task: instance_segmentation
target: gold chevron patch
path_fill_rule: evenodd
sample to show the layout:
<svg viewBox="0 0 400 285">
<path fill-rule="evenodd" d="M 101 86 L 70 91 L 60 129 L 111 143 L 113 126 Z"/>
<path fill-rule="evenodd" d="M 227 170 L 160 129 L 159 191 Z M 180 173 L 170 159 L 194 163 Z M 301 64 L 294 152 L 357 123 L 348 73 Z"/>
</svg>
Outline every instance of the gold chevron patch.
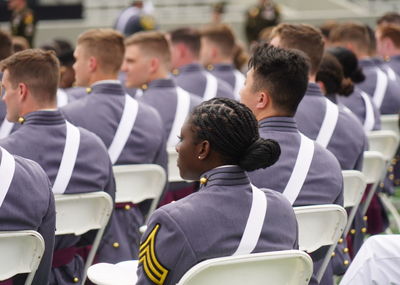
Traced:
<svg viewBox="0 0 400 285">
<path fill-rule="evenodd" d="M 155 242 L 158 231 L 160 227 L 160 224 L 156 224 L 156 225 L 148 236 L 146 240 L 140 245 L 139 260 L 139 264 L 142 264 L 145 273 L 150 280 L 154 283 L 158 285 L 163 285 L 168 274 L 169 270 L 162 265 L 158 260 L 155 251 Z"/>
</svg>

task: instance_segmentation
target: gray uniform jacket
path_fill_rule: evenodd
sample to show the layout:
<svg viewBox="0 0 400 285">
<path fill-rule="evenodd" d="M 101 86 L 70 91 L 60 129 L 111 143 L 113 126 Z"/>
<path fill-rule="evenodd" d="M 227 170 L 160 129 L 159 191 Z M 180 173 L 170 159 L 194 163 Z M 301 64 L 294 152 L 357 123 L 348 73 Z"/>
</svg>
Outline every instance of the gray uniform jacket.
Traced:
<svg viewBox="0 0 400 285">
<path fill-rule="evenodd" d="M 399 77 L 392 78 L 388 75 L 388 81 L 386 89 L 380 109 L 381 114 L 398 114 L 400 107 L 400 95 L 399 97 L 400 89 L 400 82 L 398 79 Z M 365 92 L 373 97 L 377 84 L 377 70 L 378 68 L 386 72 L 383 64 L 377 65 L 373 60 L 369 59 L 364 59 L 359 61 L 360 65 L 362 68 L 366 78 L 362 83 L 356 85 Z"/>
<path fill-rule="evenodd" d="M 35 162 L 18 156 L 14 156 L 15 162 L 15 170 L 14 175 L 7 193 L 3 201 L 0 205 L 0 231 L 29 230 L 34 230 L 40 233 L 44 239 L 45 243 L 45 251 L 38 269 L 32 284 L 37 285 L 47 284 L 50 272 L 54 243 L 55 221 L 55 211 L 54 198 L 49 180 L 42 168 Z M 24 284 L 25 275 L 13 277 L 14 285 L 20 284 Z M 0 150 L 0 162 L 3 155 L 1 148 Z"/>
<path fill-rule="evenodd" d="M 66 125 L 65 120 L 60 111 L 38 111 L 30 113 L 25 116 L 25 121 L 18 130 L 11 134 L 6 138 L 0 141 L 0 145 L 10 152 L 33 160 L 41 165 L 47 174 L 52 184 L 54 183 L 58 172 L 65 145 L 66 137 Z M 77 156 L 74 168 L 68 185 L 64 193 L 71 194 L 101 191 L 106 191 L 113 199 L 115 196 L 115 184 L 112 172 L 112 166 L 103 143 L 96 135 L 84 129 L 79 128 L 80 136 L 80 142 Z M 50 284 L 67 284 L 72 283 L 74 277 L 80 278 L 83 271 L 83 261 L 77 256 L 67 263 L 52 269 Z M 57 236 L 55 244 L 55 251 L 76 246 L 81 237 L 69 236 Z M 92 238 L 89 238 L 89 244 Z"/>
<path fill-rule="evenodd" d="M 178 73 L 175 77 L 175 80 L 178 86 L 179 86 L 191 93 L 199 96 L 203 99 L 207 85 L 207 77 L 208 71 L 205 70 L 201 65 L 196 63 L 191 63 L 193 64 L 188 64 L 179 68 Z M 217 81 L 217 89 L 216 87 L 215 97 L 222 97 L 226 98 L 235 99 L 233 92 L 233 88 L 229 84 L 222 80 L 212 75 Z"/>
<path fill-rule="evenodd" d="M 245 79 L 244 75 L 231 64 L 214 64 L 216 65 L 212 65 L 208 66 L 208 68 L 212 74 L 224 81 L 228 83 L 233 89 L 235 98 L 239 99 L 239 92 L 240 90 L 243 86 Z M 236 80 L 239 78 L 239 81 Z"/>
<path fill-rule="evenodd" d="M 367 147 L 367 139 L 365 133 L 361 124 L 354 114 L 345 110 L 339 106 L 339 114 L 337 122 L 331 138 L 326 148 L 331 151 L 339 161 L 342 170 L 362 170 L 363 154 Z M 315 141 L 320 130 L 326 111 L 326 99 L 322 93 L 318 85 L 310 82 L 305 95 L 298 107 L 295 118 L 299 131 Z"/>
<path fill-rule="evenodd" d="M 207 183 L 201 187 L 199 191 L 176 202 L 162 207 L 155 211 L 149 222 L 147 232 L 143 235 L 140 252 L 140 264 L 138 268 L 138 284 L 176 284 L 189 269 L 196 264 L 207 259 L 232 255 L 237 250 L 246 225 L 252 203 L 252 192 L 248 176 L 237 166 L 225 166 L 208 171 L 202 176 L 208 179 Z M 260 236 L 253 252 L 261 252 L 294 249 L 298 248 L 297 222 L 290 204 L 279 192 L 263 189 L 267 199 L 267 210 Z M 154 282 L 149 278 L 153 278 Z"/>
</svg>

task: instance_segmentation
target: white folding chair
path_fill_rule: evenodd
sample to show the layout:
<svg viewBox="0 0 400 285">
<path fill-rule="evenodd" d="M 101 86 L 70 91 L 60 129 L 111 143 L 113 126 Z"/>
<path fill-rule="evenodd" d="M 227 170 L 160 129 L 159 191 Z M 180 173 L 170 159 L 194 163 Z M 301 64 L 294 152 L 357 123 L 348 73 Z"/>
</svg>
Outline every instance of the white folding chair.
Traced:
<svg viewBox="0 0 400 285">
<path fill-rule="evenodd" d="M 330 245 L 323 262 L 316 277 L 320 281 L 330 260 L 333 251 L 346 226 L 347 216 L 346 210 L 342 206 L 331 204 L 319 205 L 296 207 L 293 208 L 297 219 L 299 230 L 299 249 L 310 253 L 320 248 L 321 247 Z"/>
<path fill-rule="evenodd" d="M 396 132 L 389 130 L 381 130 L 377 131 L 372 131 L 367 134 L 368 141 L 369 145 L 369 151 L 376 151 L 381 152 L 387 162 L 389 162 L 394 156 L 397 150 L 399 142 L 399 136 Z"/>
<path fill-rule="evenodd" d="M 24 231 L 12 231 L 0 232 L 0 281 L 8 279 L 17 274 L 24 273 L 29 273 L 24 285 L 28 285 L 32 283 L 36 271 L 39 265 L 44 252 L 45 246 L 43 238 L 38 232 L 29 230 Z"/>
<path fill-rule="evenodd" d="M 362 198 L 366 188 L 366 180 L 364 174 L 359 171 L 353 170 L 346 170 L 342 171 L 344 186 L 344 208 L 351 208 L 350 213 L 348 217 L 346 226 L 343 233 L 343 236 L 347 236 L 348 231 L 349 231 L 354 218 Z"/>
<path fill-rule="evenodd" d="M 399 116 L 398 114 L 395 114 L 391 115 L 381 115 L 381 129 L 384 130 L 390 130 L 396 132 L 394 133 L 399 133 Z"/>
<path fill-rule="evenodd" d="M 166 175 L 165 171 L 161 166 L 153 164 L 136 164 L 134 165 L 123 165 L 113 166 L 113 171 L 116 183 L 116 203 L 122 203 L 131 202 L 136 204 L 148 199 L 153 199 L 145 222 L 156 208 L 166 183 Z"/>
<path fill-rule="evenodd" d="M 82 279 L 82 284 L 85 284 L 87 269 L 92 263 L 96 252 L 113 209 L 113 202 L 111 196 L 104 192 L 94 192 L 90 193 L 74 194 L 55 195 L 56 219 L 56 235 L 74 234 L 77 236 L 81 235 L 91 230 L 98 230 L 90 251 L 87 258 Z"/>
</svg>

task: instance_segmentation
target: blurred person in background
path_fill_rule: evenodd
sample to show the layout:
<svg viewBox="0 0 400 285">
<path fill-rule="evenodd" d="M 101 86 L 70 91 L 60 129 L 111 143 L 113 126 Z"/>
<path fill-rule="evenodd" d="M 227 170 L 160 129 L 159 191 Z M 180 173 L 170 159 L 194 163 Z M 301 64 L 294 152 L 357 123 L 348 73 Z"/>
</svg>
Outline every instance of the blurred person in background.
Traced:
<svg viewBox="0 0 400 285">
<path fill-rule="evenodd" d="M 33 47 L 35 33 L 36 27 L 36 19 L 33 10 L 29 8 L 26 0 L 8 0 L 8 7 L 12 12 L 10 22 L 11 34 L 14 36 L 21 36 L 25 38 L 28 42 L 30 47 Z"/>
</svg>

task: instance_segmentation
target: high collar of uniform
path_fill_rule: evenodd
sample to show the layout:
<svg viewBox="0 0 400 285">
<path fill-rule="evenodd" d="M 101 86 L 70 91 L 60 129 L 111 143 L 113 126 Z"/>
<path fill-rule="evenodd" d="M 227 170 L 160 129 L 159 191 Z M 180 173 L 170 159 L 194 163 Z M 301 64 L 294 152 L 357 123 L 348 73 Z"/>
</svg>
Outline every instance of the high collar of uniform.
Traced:
<svg viewBox="0 0 400 285">
<path fill-rule="evenodd" d="M 322 91 L 318 84 L 310 82 L 309 81 L 305 96 L 322 96 L 323 98 L 324 94 L 322 92 Z"/>
<path fill-rule="evenodd" d="M 359 60 L 359 64 L 361 68 L 372 67 L 376 67 L 377 65 L 375 61 L 371 58 L 364 58 Z"/>
<path fill-rule="evenodd" d="M 208 171 L 203 174 L 200 179 L 200 191 L 204 190 L 209 187 L 214 186 L 224 186 L 245 185 L 250 183 L 250 182 L 246 174 L 239 166 L 235 165 L 228 165 L 224 166 L 218 167 Z"/>
<path fill-rule="evenodd" d="M 389 62 L 392 61 L 400 61 L 400 53 L 399 55 L 391 56 Z"/>
<path fill-rule="evenodd" d="M 165 79 L 157 79 L 152 81 L 148 84 L 148 88 L 171 88 L 176 87 L 176 85 L 173 79 L 169 78 Z"/>
<path fill-rule="evenodd" d="M 212 65 L 212 66 L 214 70 L 223 71 L 231 71 L 235 69 L 233 65 L 232 64 L 228 64 L 224 63 L 222 64 L 216 64 Z"/>
<path fill-rule="evenodd" d="M 109 81 L 105 81 L 103 82 L 99 82 L 93 85 L 92 85 L 90 94 L 91 93 L 96 94 L 102 93 L 112 95 L 123 95 L 125 94 L 124 90 L 122 86 L 119 82 L 115 81 L 111 82 Z"/>
<path fill-rule="evenodd" d="M 268 118 L 262 119 L 259 123 L 259 128 L 265 130 L 284 130 L 290 132 L 298 132 L 297 125 L 294 118 L 292 117 L 270 117 Z"/>
<path fill-rule="evenodd" d="M 204 70 L 204 69 L 200 64 L 196 63 L 192 63 L 185 65 L 179 68 L 179 72 L 178 75 L 182 73 L 189 72 L 195 72 Z"/>
<path fill-rule="evenodd" d="M 65 119 L 62 114 L 59 110 L 43 110 L 39 111 L 36 111 L 29 113 L 23 117 L 24 119 L 23 125 L 52 125 L 63 124 L 65 123 Z"/>
</svg>

